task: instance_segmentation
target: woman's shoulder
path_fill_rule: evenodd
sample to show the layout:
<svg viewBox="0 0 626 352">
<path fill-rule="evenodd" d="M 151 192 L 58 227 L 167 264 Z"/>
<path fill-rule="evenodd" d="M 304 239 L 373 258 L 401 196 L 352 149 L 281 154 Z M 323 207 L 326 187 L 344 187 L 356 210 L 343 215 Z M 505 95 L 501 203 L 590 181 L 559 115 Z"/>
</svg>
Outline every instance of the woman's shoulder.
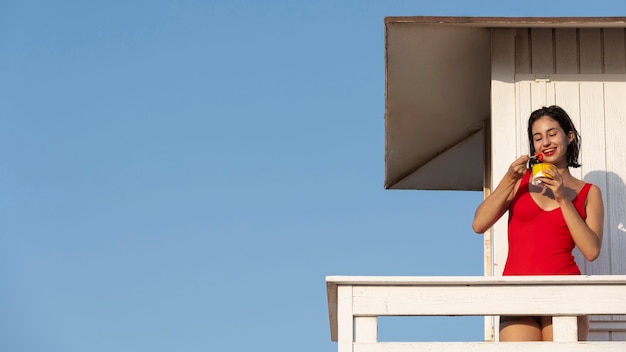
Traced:
<svg viewBox="0 0 626 352">
<path fill-rule="evenodd" d="M 573 187 L 578 195 L 584 194 L 584 198 L 590 197 L 588 196 L 595 197 L 601 197 L 602 192 L 600 188 L 595 184 L 578 179 L 574 177 L 575 183 L 575 187 Z"/>
<path fill-rule="evenodd" d="M 590 183 L 586 183 L 587 187 L 589 187 L 589 194 L 594 194 L 592 195 L 597 196 L 601 197 L 602 196 L 602 192 L 600 188 L 600 187 L 595 184 Z"/>
</svg>

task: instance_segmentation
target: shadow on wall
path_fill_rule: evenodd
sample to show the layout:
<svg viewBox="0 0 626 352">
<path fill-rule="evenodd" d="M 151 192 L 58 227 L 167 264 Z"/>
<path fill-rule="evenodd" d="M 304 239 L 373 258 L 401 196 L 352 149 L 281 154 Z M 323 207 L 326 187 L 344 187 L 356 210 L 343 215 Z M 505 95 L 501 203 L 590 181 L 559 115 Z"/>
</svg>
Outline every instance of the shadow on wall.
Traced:
<svg viewBox="0 0 626 352">
<path fill-rule="evenodd" d="M 584 176 L 584 181 L 595 184 L 601 187 L 604 204 L 605 222 L 601 255 L 596 261 L 592 262 L 579 263 L 584 274 L 622 275 L 626 275 L 626 268 L 617 264 L 625 262 L 615 257 L 626 255 L 626 186 L 622 178 L 617 174 L 613 172 L 596 170 L 588 173 Z M 576 259 L 582 258 L 582 254 Z"/>
</svg>

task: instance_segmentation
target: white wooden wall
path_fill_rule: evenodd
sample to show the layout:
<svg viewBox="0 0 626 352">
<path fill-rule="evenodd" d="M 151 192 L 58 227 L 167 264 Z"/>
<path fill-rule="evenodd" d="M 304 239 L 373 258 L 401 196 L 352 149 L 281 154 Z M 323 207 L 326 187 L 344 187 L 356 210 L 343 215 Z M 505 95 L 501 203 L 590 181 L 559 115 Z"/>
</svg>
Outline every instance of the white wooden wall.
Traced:
<svg viewBox="0 0 626 352">
<path fill-rule="evenodd" d="M 625 29 L 527 28 L 521 29 L 493 29 L 492 34 L 492 156 L 491 175 L 494 188 L 513 161 L 520 155 L 528 153 L 527 121 L 531 112 L 540 107 L 554 104 L 562 106 L 572 118 L 582 137 L 580 160 L 583 166 L 572 170 L 573 175 L 598 185 L 602 189 L 605 205 L 605 229 L 602 253 L 599 259 L 589 264 L 577 253 L 577 260 L 584 274 L 626 274 L 626 72 L 626 40 Z M 626 320 L 624 316 L 593 316 L 591 339 L 602 340 L 626 340 Z M 489 258 L 493 254 L 493 267 L 485 270 L 501 276 L 507 253 L 507 214 L 493 228 L 493 243 L 487 244 L 485 248 L 493 248 L 493 253 L 484 253 Z"/>
</svg>

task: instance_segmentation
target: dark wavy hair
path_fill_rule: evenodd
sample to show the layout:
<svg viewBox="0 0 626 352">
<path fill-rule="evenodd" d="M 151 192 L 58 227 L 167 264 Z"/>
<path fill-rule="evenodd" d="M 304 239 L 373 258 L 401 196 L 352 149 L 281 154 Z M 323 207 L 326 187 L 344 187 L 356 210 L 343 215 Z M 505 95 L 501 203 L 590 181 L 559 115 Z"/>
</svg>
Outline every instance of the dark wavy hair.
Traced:
<svg viewBox="0 0 626 352">
<path fill-rule="evenodd" d="M 533 142 L 532 126 L 535 121 L 544 116 L 547 116 L 559 123 L 560 127 L 564 130 L 566 135 L 573 131 L 574 137 L 573 141 L 568 145 L 566 157 L 567 155 L 568 166 L 576 168 L 581 166 L 578 159 L 580 148 L 580 136 L 568 114 L 560 107 L 555 105 L 547 107 L 543 107 L 532 112 L 528 121 L 528 133 L 530 148 L 530 154 L 533 155 L 536 153 Z"/>
</svg>

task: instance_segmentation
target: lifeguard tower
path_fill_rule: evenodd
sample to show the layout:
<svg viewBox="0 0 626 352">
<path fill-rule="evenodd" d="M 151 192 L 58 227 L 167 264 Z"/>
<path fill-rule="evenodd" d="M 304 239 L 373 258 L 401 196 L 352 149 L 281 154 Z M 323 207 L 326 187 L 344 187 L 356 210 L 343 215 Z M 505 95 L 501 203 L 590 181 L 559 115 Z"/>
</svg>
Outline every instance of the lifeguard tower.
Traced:
<svg viewBox="0 0 626 352">
<path fill-rule="evenodd" d="M 626 17 L 579 18 L 413 17 L 387 17 L 385 21 L 386 85 L 385 135 L 386 139 L 385 189 L 476 190 L 488 195 L 518 155 L 528 154 L 526 123 L 531 111 L 543 106 L 558 104 L 569 113 L 583 138 L 580 159 L 583 167 L 571 170 L 575 176 L 600 186 L 605 203 L 605 226 L 602 253 L 595 262 L 589 263 L 576 253 L 583 276 L 501 277 L 507 253 L 506 214 L 484 237 L 485 277 L 326 277 L 332 341 L 338 341 L 339 351 L 539 351 L 626 351 Z M 377 342 L 377 316 L 474 315 L 485 316 L 485 342 Z M 497 315 L 554 315 L 554 342 L 526 342 L 501 344 L 497 342 Z M 590 342 L 577 342 L 576 315 L 591 315 Z"/>
</svg>

